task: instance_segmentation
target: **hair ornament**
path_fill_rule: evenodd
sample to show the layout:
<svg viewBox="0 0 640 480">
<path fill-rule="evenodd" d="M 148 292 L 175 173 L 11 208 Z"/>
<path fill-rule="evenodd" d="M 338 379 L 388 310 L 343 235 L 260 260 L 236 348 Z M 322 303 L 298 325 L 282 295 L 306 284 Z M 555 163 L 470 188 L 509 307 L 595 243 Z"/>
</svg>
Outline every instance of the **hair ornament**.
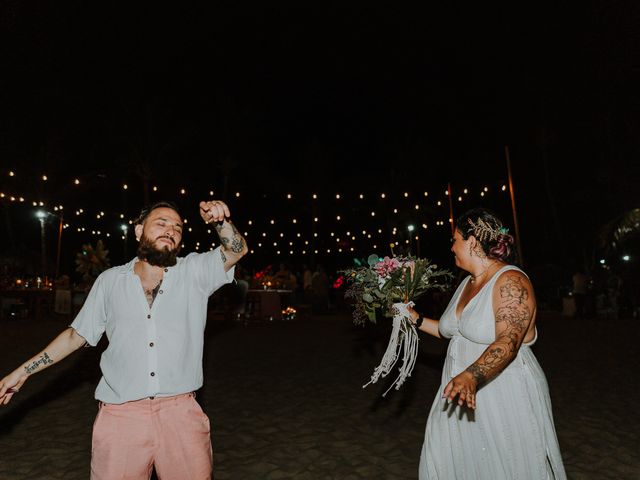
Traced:
<svg viewBox="0 0 640 480">
<path fill-rule="evenodd" d="M 467 220 L 473 231 L 473 235 L 481 242 L 490 241 L 494 241 L 498 239 L 500 235 L 504 235 L 508 234 L 508 228 L 501 226 L 491 225 L 480 218 L 475 222 L 470 219 Z"/>
</svg>

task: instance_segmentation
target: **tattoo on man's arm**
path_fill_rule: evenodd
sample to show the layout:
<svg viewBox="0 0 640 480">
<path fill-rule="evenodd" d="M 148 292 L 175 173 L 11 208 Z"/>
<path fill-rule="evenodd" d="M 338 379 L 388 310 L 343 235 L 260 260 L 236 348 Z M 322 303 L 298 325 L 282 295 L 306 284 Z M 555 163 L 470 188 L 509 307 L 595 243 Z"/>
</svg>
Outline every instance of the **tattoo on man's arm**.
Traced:
<svg viewBox="0 0 640 480">
<path fill-rule="evenodd" d="M 230 239 L 228 236 L 228 228 L 224 228 L 224 223 L 215 227 L 219 235 L 221 241 L 222 247 L 221 251 L 224 250 L 230 251 L 234 253 L 241 253 L 243 250 L 245 245 L 244 240 L 236 228 L 232 223 L 228 222 L 225 224 L 230 227 L 232 235 Z M 226 261 L 226 258 L 223 253 L 223 261 Z"/>
<path fill-rule="evenodd" d="M 244 242 L 241 236 L 234 236 L 231 243 L 231 250 L 235 253 L 241 253 L 244 247 Z"/>
<path fill-rule="evenodd" d="M 27 374 L 31 374 L 32 373 L 43 365 L 48 365 L 53 363 L 53 361 L 45 351 L 40 357 L 40 358 L 28 365 L 24 367 Z"/>
</svg>

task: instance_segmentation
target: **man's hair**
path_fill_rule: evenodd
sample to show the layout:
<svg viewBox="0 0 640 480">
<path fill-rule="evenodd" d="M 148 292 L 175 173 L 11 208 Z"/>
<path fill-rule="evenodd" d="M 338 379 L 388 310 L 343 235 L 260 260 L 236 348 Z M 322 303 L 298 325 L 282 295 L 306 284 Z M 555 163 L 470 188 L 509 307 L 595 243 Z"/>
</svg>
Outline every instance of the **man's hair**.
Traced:
<svg viewBox="0 0 640 480">
<path fill-rule="evenodd" d="M 182 217 L 177 205 L 173 202 L 169 201 L 158 201 L 148 206 L 143 208 L 140 214 L 137 218 L 134 223 L 135 225 L 142 224 L 152 211 L 159 208 L 168 208 L 174 210 L 181 219 Z"/>
</svg>

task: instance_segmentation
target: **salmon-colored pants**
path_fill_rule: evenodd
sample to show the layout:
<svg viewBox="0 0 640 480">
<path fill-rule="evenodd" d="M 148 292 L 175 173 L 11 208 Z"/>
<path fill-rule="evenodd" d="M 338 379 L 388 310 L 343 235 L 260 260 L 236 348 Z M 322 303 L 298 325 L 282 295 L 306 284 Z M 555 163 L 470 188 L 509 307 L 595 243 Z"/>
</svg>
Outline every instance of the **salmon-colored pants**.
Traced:
<svg viewBox="0 0 640 480">
<path fill-rule="evenodd" d="M 154 464 L 159 480 L 211 480 L 213 463 L 209 420 L 196 400 L 194 392 L 171 397 L 155 397 L 119 404 L 108 404 L 100 403 L 100 409 L 94 423 L 92 441 L 91 480 L 149 480 Z"/>
</svg>

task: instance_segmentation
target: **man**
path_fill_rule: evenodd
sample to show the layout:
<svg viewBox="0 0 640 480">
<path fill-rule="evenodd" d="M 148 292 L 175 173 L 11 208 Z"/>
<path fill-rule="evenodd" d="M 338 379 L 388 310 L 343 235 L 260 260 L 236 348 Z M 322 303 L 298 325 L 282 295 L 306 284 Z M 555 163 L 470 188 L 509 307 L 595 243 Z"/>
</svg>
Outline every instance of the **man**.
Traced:
<svg viewBox="0 0 640 480">
<path fill-rule="evenodd" d="M 215 223 L 222 246 L 210 252 L 177 257 L 181 247 L 183 222 L 176 206 L 168 202 L 159 202 L 144 210 L 135 224 L 135 234 L 139 244 L 137 257 L 127 264 L 109 269 L 98 277 L 74 322 L 43 350 L 0 381 L 0 404 L 7 404 L 30 376 L 59 361 L 86 344 L 95 346 L 104 332 L 110 341 L 100 361 L 102 376 L 95 394 L 100 406 L 94 425 L 91 466 L 92 480 L 131 479 L 149 480 L 154 465 L 160 479 L 167 480 L 210 479 L 212 474 L 212 453 L 208 418 L 195 400 L 194 394 L 203 384 L 202 359 L 208 297 L 221 286 L 233 280 L 235 263 L 248 251 L 245 240 L 229 220 L 230 213 L 226 204 L 219 200 L 199 203 L 200 215 L 206 223 Z"/>
</svg>

